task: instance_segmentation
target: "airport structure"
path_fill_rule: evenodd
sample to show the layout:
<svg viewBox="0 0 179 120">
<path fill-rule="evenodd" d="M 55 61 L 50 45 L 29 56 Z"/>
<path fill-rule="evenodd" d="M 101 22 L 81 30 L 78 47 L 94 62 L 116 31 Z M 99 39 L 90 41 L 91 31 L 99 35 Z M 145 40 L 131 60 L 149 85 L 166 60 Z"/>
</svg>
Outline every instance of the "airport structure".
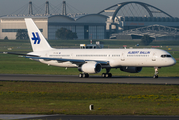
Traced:
<svg viewBox="0 0 179 120">
<path fill-rule="evenodd" d="M 156 39 L 159 38 L 165 39 L 165 38 L 169 39 L 170 38 L 174 39 L 178 37 L 179 35 L 179 18 L 171 16 L 171 15 L 156 7 L 148 4 L 147 3 L 132 1 L 134 2 L 125 2 L 116 4 L 105 9 L 99 12 L 98 14 L 102 14 L 107 15 L 109 16 L 106 23 L 107 23 L 106 30 L 108 33 L 109 31 L 109 37 L 111 38 L 124 39 L 136 39 L 140 38 L 145 34 L 147 34 Z"/>
<path fill-rule="evenodd" d="M 77 33 L 78 39 L 103 39 L 105 38 L 106 28 L 106 22 L 107 16 L 99 14 L 84 14 L 84 15 L 77 18 L 71 17 L 67 15 L 66 10 L 66 3 L 67 2 L 63 1 L 63 9 L 62 14 L 50 14 L 49 7 L 49 2 L 46 2 L 46 5 L 45 14 L 33 14 L 32 3 L 33 2 L 29 2 L 29 10 L 27 15 L 9 15 L 1 17 L 0 30 L 1 28 L 0 35 L 0 39 L 4 39 L 7 35 L 8 39 L 16 39 L 16 34 L 18 29 L 26 29 L 24 18 L 32 18 L 45 37 L 46 38 L 52 40 L 57 39 L 55 36 L 55 32 L 62 27 L 70 30 Z M 76 16 L 79 14 L 75 15 Z"/>
<path fill-rule="evenodd" d="M 145 34 L 147 34 L 156 39 L 159 38 L 165 38 L 165 36 L 175 39 L 179 34 L 179 18 L 171 16 L 171 15 L 165 12 L 160 9 L 146 3 L 140 2 L 127 2 L 119 3 L 115 5 L 109 7 L 95 14 L 89 14 L 79 13 L 73 14 L 67 13 L 66 3 L 64 0 L 62 4 L 63 6 L 61 13 L 51 13 L 49 5 L 50 3 L 47 1 L 44 6 L 45 6 L 44 14 L 40 14 L 34 13 L 33 5 L 32 2 L 29 2 L 28 7 L 28 14 L 18 14 L 8 15 L 0 17 L 1 22 L 0 23 L 0 39 L 4 39 L 6 36 L 10 39 L 16 39 L 16 34 L 18 29 L 22 29 L 26 30 L 25 21 L 24 23 L 24 18 L 32 18 L 45 37 L 50 40 L 58 39 L 55 36 L 55 32 L 62 27 L 70 30 L 77 33 L 78 39 L 104 39 L 111 38 L 124 39 L 128 39 L 139 38 Z"/>
</svg>

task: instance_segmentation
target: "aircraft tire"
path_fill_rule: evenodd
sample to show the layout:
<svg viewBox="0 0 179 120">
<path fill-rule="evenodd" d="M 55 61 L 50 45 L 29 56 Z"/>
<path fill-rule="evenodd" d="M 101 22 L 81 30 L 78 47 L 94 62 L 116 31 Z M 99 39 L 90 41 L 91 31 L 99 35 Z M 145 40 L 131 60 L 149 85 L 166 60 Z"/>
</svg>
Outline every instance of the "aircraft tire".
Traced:
<svg viewBox="0 0 179 120">
<path fill-rule="evenodd" d="M 112 76 L 112 74 L 110 73 L 102 73 L 102 77 L 105 78 L 111 78 Z"/>
<path fill-rule="evenodd" d="M 89 73 L 88 75 L 87 73 L 83 75 L 85 78 L 89 78 Z"/>
<path fill-rule="evenodd" d="M 111 78 L 112 76 L 112 74 L 110 73 L 108 73 L 108 77 Z"/>
<path fill-rule="evenodd" d="M 83 74 L 81 72 L 78 76 L 79 78 L 83 78 Z"/>
<path fill-rule="evenodd" d="M 153 77 L 154 79 L 158 78 L 158 75 L 154 75 Z"/>
<path fill-rule="evenodd" d="M 104 73 L 102 73 L 102 77 L 105 78 L 106 76 L 106 74 Z"/>
<path fill-rule="evenodd" d="M 108 78 L 109 76 L 108 72 L 107 74 L 106 72 L 105 77 Z"/>
</svg>

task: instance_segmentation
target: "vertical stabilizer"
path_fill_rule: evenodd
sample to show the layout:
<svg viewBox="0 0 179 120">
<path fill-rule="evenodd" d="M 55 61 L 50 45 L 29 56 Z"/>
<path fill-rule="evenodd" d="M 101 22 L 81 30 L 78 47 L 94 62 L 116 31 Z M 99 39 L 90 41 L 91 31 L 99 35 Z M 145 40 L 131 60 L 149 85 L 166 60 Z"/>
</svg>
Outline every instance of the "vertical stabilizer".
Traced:
<svg viewBox="0 0 179 120">
<path fill-rule="evenodd" d="M 51 47 L 47 41 L 38 28 L 34 22 L 31 18 L 25 18 L 25 21 L 28 32 L 29 37 L 33 51 L 42 51 L 51 49 Z"/>
</svg>

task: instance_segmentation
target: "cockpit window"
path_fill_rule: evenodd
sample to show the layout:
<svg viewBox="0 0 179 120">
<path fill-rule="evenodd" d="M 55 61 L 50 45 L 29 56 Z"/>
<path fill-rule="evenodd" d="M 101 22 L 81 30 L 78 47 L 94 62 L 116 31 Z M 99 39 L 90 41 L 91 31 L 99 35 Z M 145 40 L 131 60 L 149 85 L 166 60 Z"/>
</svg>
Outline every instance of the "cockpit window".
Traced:
<svg viewBox="0 0 179 120">
<path fill-rule="evenodd" d="M 166 55 L 161 55 L 162 58 L 169 57 L 171 57 L 171 55 L 165 54 Z"/>
</svg>

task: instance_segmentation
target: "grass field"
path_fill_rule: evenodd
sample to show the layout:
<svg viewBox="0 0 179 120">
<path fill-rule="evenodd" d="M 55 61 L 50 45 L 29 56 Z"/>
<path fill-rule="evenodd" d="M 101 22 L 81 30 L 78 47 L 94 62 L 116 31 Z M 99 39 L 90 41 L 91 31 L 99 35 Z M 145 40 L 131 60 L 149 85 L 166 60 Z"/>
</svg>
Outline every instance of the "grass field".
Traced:
<svg viewBox="0 0 179 120">
<path fill-rule="evenodd" d="M 0 113 L 3 114 L 70 114 L 77 115 L 75 114 L 102 115 L 100 114 L 107 115 L 179 115 L 179 86 L 169 85 L 140 85 L 106 84 L 94 84 L 72 83 L 52 83 L 30 82 L 0 82 Z M 94 104 L 94 110 L 92 111 L 89 110 L 89 105 Z"/>
<path fill-rule="evenodd" d="M 74 83 L 70 83 L 26 82 L 10 82 L 0 81 L 0 114 L 68 114 L 103 115 L 179 115 L 179 85 L 139 85 L 117 84 L 94 84 Z M 52 66 L 48 66 L 44 64 L 24 58 L 22 58 L 12 55 L 6 55 L 0 54 L 0 74 L 41 74 L 64 75 L 78 75 L 78 71 L 77 68 L 70 68 L 66 70 L 62 68 Z M 168 49 L 168 47 L 172 48 L 174 50 L 169 51 L 172 55 L 177 61 L 177 63 L 175 66 L 163 68 L 159 70 L 159 76 L 168 77 L 179 77 L 179 50 L 178 43 L 169 45 L 169 42 L 163 41 L 159 44 L 154 42 L 152 46 L 163 46 L 162 49 Z M 29 41 L 4 41 L 0 40 L 0 52 L 7 51 L 8 48 L 12 48 L 11 52 L 28 53 L 31 49 Z M 123 72 L 118 69 L 112 69 L 111 72 L 114 76 L 153 76 L 154 72 L 154 68 L 143 68 L 142 72 L 135 74 L 127 73 Z M 68 44 L 69 48 L 78 48 L 80 43 L 81 44 L 89 41 L 72 41 L 68 42 L 62 41 L 50 41 L 50 43 L 53 47 L 60 48 L 66 48 Z M 139 41 L 117 41 L 115 40 L 111 41 L 103 40 L 105 46 L 113 48 L 114 47 L 121 47 L 124 43 L 130 47 L 134 47 Z M 89 107 L 90 103 L 94 105 L 94 110 L 90 112 Z M 139 46 L 142 48 L 143 46 Z M 166 45 L 169 47 L 164 46 Z"/>
</svg>

